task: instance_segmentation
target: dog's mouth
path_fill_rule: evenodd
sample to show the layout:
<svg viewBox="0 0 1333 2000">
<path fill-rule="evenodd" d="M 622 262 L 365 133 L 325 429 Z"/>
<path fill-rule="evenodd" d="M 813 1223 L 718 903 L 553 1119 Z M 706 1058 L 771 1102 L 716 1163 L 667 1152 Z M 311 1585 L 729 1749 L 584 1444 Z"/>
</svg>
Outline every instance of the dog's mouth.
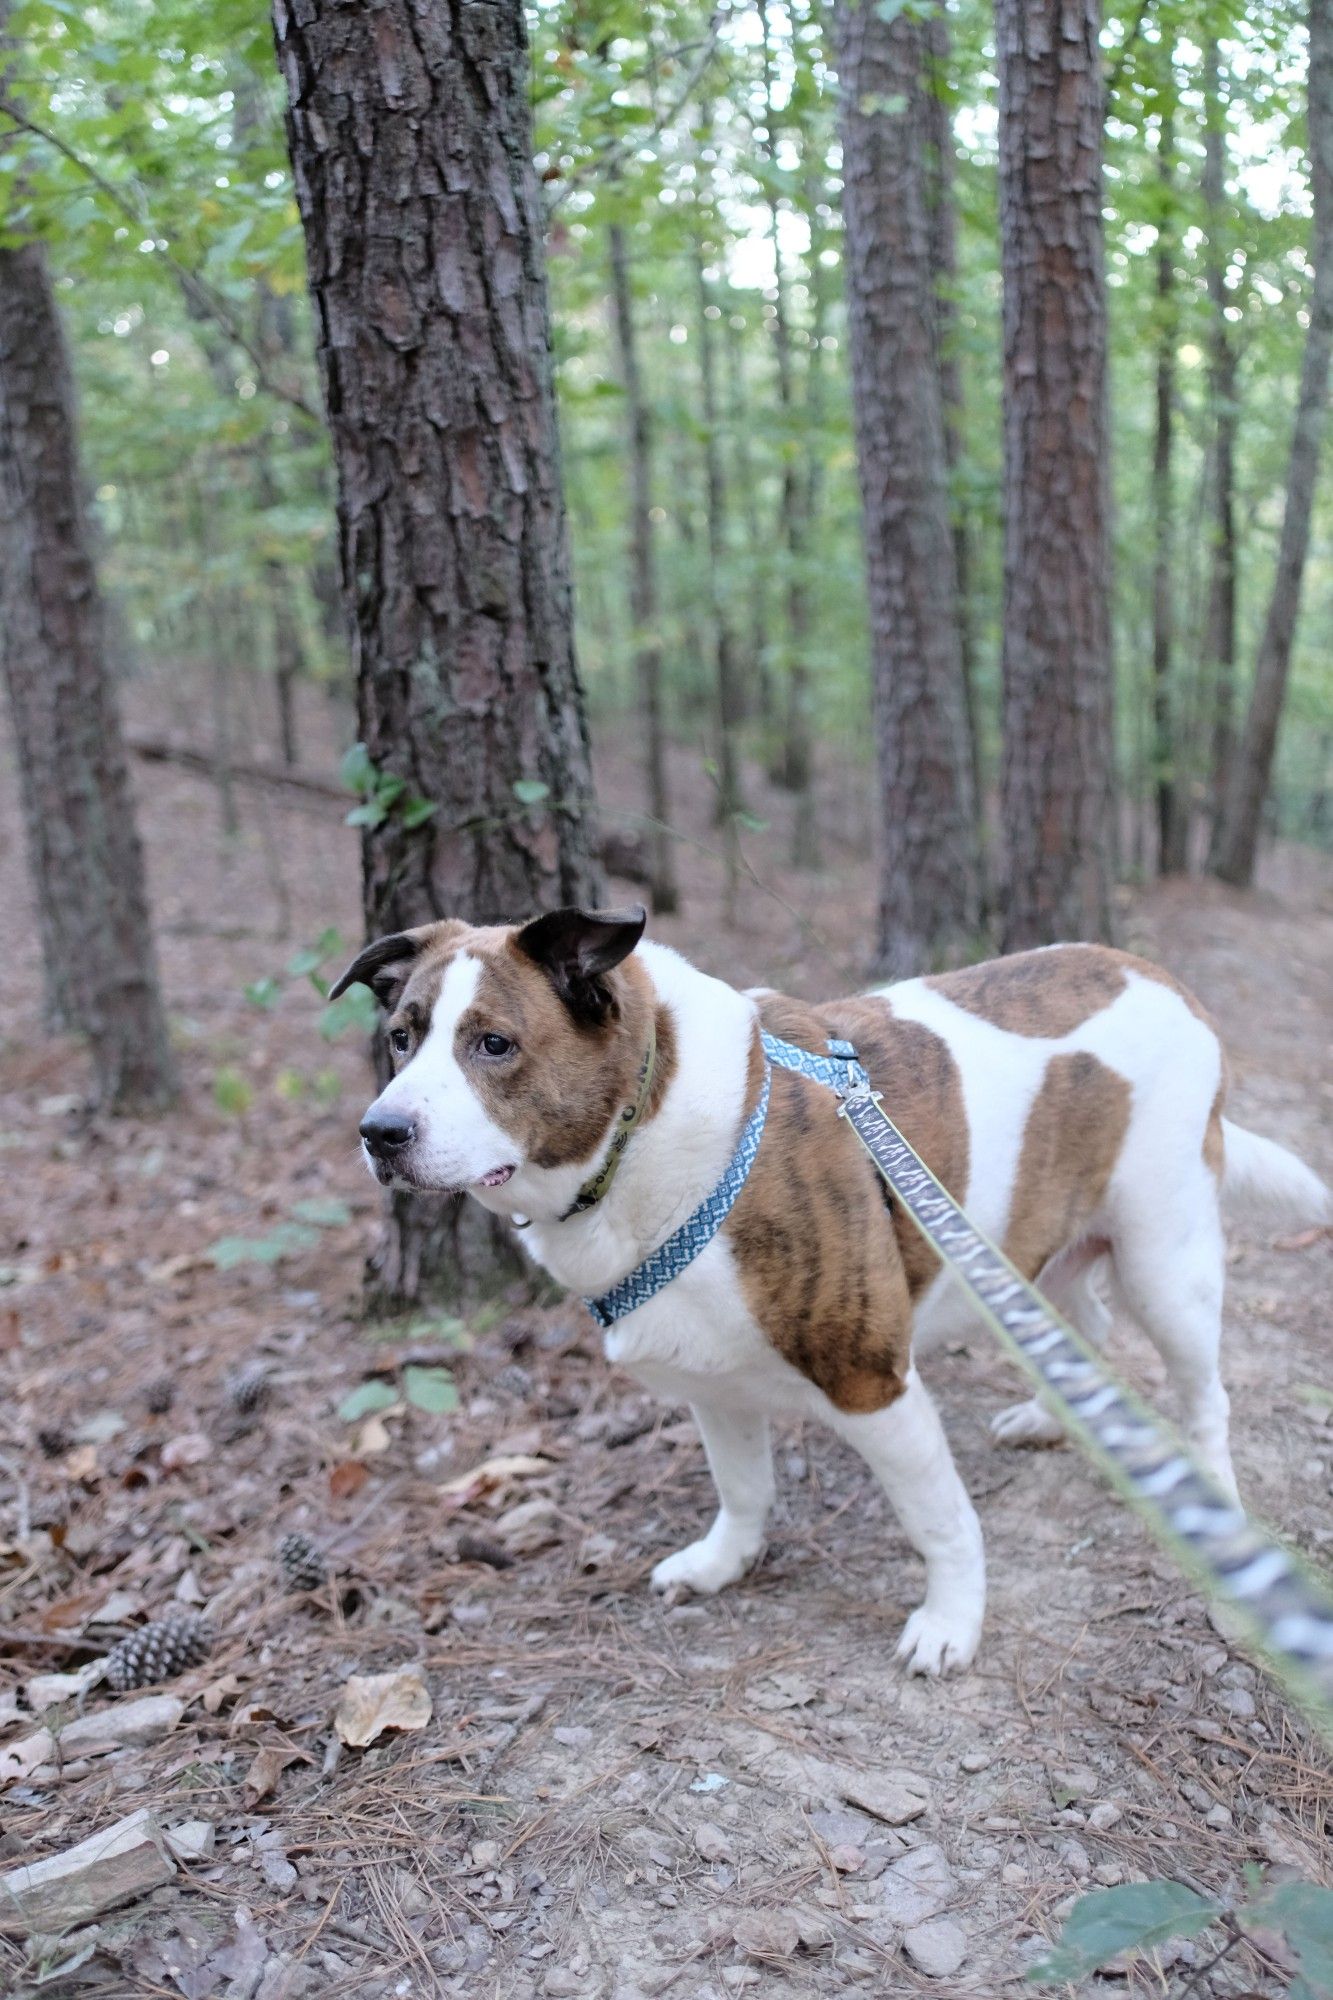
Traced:
<svg viewBox="0 0 1333 2000">
<path fill-rule="evenodd" d="M 512 1178 L 516 1171 L 516 1165 L 508 1164 L 491 1170 L 479 1178 L 478 1185 L 488 1188 L 497 1188 L 503 1186 Z"/>
</svg>

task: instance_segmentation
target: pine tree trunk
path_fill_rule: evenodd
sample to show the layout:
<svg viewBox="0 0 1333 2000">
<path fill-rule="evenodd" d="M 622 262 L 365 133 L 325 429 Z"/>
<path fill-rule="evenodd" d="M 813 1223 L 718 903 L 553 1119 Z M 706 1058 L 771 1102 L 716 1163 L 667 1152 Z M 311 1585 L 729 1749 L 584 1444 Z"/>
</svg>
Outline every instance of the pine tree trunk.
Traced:
<svg viewBox="0 0 1333 2000">
<path fill-rule="evenodd" d="M 1248 887 L 1254 876 L 1264 803 L 1267 798 L 1288 677 L 1308 545 L 1333 354 L 1333 0 L 1311 0 L 1309 11 L 1309 76 L 1307 124 L 1313 198 L 1312 255 L 1314 277 L 1289 463 L 1286 500 L 1276 569 L 1243 736 L 1235 754 L 1221 836 L 1210 867 L 1221 880 Z"/>
<path fill-rule="evenodd" d="M 1234 506 L 1236 445 L 1239 417 L 1235 347 L 1225 313 L 1231 301 L 1226 282 L 1228 235 L 1225 225 L 1226 122 L 1221 96 L 1218 43 L 1214 37 L 1206 45 L 1204 62 L 1205 148 L 1203 188 L 1207 218 L 1206 279 L 1210 310 L 1209 349 L 1209 390 L 1214 428 L 1212 459 L 1210 561 L 1205 636 L 1205 683 L 1210 691 L 1212 716 L 1209 764 L 1210 847 L 1219 840 L 1234 751 L 1235 674 L 1237 641 L 1237 554 Z"/>
<path fill-rule="evenodd" d="M 77 454 L 74 384 L 42 246 L 0 248 L 0 663 L 8 689 L 29 859 L 43 951 L 47 991 L 58 1024 L 81 1030 L 88 1038 L 99 1102 L 111 1112 L 161 1110 L 177 1097 L 177 1080 L 157 975 L 144 876 L 117 707 L 106 661 L 103 610 L 91 556 Z"/>
<path fill-rule="evenodd" d="M 798 450 L 796 434 L 800 420 L 796 394 L 790 318 L 790 286 L 780 229 L 779 168 L 779 134 L 774 99 L 766 0 L 757 0 L 763 52 L 765 151 L 769 174 L 768 202 L 774 262 L 774 333 L 780 407 L 785 431 L 780 504 L 780 520 L 786 559 L 788 698 L 783 780 L 794 796 L 792 866 L 812 870 L 819 866 L 818 832 L 814 806 L 815 745 L 810 694 L 809 520 L 806 509 L 805 450 Z"/>
<path fill-rule="evenodd" d="M 326 0 L 273 0 L 275 37 L 289 101 L 288 134 L 316 317 L 318 355 L 338 477 L 342 571 L 356 673 L 361 734 L 374 769 L 405 780 L 402 798 L 363 838 L 363 913 L 371 936 L 451 913 L 479 922 L 517 919 L 549 905 L 594 902 L 600 889 L 587 737 L 573 649 L 570 583 L 553 395 L 542 230 L 531 148 L 525 18 L 521 0 L 379 0 L 373 8 Z M 373 1309 L 488 1289 L 520 1268 L 507 1236 L 477 1206 L 399 1197 L 369 1276 Z M 546 788 L 539 801 L 518 803 L 517 784 Z M 414 825 L 416 799 L 436 808 Z"/>
<path fill-rule="evenodd" d="M 746 328 L 737 315 L 726 315 L 726 340 L 732 438 L 732 469 L 739 494 L 747 557 L 747 571 L 744 594 L 750 612 L 746 680 L 746 712 L 757 717 L 767 734 L 772 724 L 775 710 L 769 659 L 767 567 L 767 545 L 759 505 L 759 493 L 749 446 L 753 418 L 747 391 L 745 359 Z"/>
<path fill-rule="evenodd" d="M 995 0 L 1000 84 L 1000 197 L 1004 303 L 1005 577 L 1004 581 L 1002 822 L 1006 845 L 1003 944 L 1008 951 L 1065 938 L 1100 939 L 1110 934 L 1113 762 L 1110 632 L 1109 449 L 1106 396 L 1106 317 L 1101 206 L 1103 97 L 1098 0 Z"/>
<path fill-rule="evenodd" d="M 740 774 L 738 735 L 743 710 L 734 631 L 726 598 L 724 577 L 727 537 L 727 500 L 721 448 L 720 417 L 716 378 L 715 321 L 702 240 L 695 238 L 694 251 L 698 312 L 697 329 L 703 426 L 709 602 L 715 654 L 717 719 L 716 746 L 716 821 L 723 833 L 727 875 L 727 907 L 730 912 L 738 881 L 737 815 L 743 808 Z"/>
<path fill-rule="evenodd" d="M 946 93 L 950 58 L 950 31 L 943 12 L 931 15 L 928 25 L 928 71 L 924 104 L 926 119 L 927 222 L 936 315 L 936 335 L 957 584 L 959 636 L 965 697 L 972 784 L 979 834 L 984 831 L 985 805 L 971 592 L 971 533 L 967 507 L 959 488 L 965 421 L 965 407 L 958 327 L 957 215 L 954 188 L 956 160 L 955 136 Z"/>
<path fill-rule="evenodd" d="M 630 593 L 636 675 L 644 743 L 645 785 L 652 825 L 648 830 L 647 845 L 654 910 L 660 913 L 674 913 L 679 906 L 662 710 L 662 642 L 652 517 L 652 419 L 642 382 L 624 228 L 619 223 L 609 226 L 609 246 L 613 303 L 627 418 L 630 494 Z"/>
<path fill-rule="evenodd" d="M 978 923 L 977 861 L 952 539 L 923 172 L 925 30 L 908 12 L 887 23 L 877 7 L 842 0 L 835 11 L 844 169 L 845 258 L 854 402 L 863 507 L 878 759 L 881 860 L 878 953 L 883 968 L 893 976 L 910 975 L 963 947 Z"/>
<path fill-rule="evenodd" d="M 1154 453 L 1152 483 L 1154 534 L 1153 602 L 1153 679 L 1154 769 L 1158 871 L 1162 875 L 1183 873 L 1187 865 L 1188 815 L 1179 769 L 1182 732 L 1175 710 L 1173 681 L 1174 597 L 1175 593 L 1173 462 L 1177 326 L 1174 296 L 1174 226 L 1171 214 L 1175 173 L 1174 117 L 1169 95 L 1159 123 L 1157 172 L 1161 206 L 1156 265 L 1157 340 Z"/>
</svg>

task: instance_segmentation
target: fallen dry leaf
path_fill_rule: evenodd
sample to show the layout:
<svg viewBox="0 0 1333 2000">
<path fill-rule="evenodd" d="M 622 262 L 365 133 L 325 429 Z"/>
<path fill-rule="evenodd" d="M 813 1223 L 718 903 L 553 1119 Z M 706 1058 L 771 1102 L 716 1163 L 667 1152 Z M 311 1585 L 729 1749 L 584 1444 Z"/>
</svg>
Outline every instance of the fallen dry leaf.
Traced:
<svg viewBox="0 0 1333 2000">
<path fill-rule="evenodd" d="M 391 1449 L 392 1437 L 379 1413 L 367 1418 L 361 1426 L 355 1441 L 355 1452 L 360 1459 L 381 1455 Z M 401 1405 L 382 1414 L 392 1415 L 401 1411 Z"/>
<path fill-rule="evenodd" d="M 357 1458 L 339 1462 L 330 1470 L 328 1481 L 330 1496 L 335 1499 L 352 1498 L 364 1485 L 369 1475 L 367 1466 Z"/>
<path fill-rule="evenodd" d="M 749 1956 L 761 1960 L 780 1960 L 793 1957 L 800 1943 L 800 1930 L 795 1916 L 785 1910 L 754 1910 L 743 1915 L 736 1921 L 733 1933 L 736 1944 Z"/>
<path fill-rule="evenodd" d="M 431 1698 L 419 1668 L 410 1667 L 379 1675 L 352 1675 L 344 1686 L 334 1718 L 335 1731 L 342 1742 L 353 1747 L 364 1747 L 389 1730 L 418 1730 L 425 1727 L 432 1714 Z"/>
<path fill-rule="evenodd" d="M 482 1495 L 512 1480 L 552 1473 L 556 1469 L 551 1461 L 527 1455 L 503 1455 L 489 1458 L 468 1472 L 443 1483 L 438 1490 L 441 1495 L 459 1505 L 466 1505 Z"/>
<path fill-rule="evenodd" d="M 98 1476 L 98 1461 L 96 1445 L 88 1443 L 76 1447 L 67 1454 L 62 1462 L 62 1469 L 68 1479 L 86 1483 L 94 1481 Z"/>
<path fill-rule="evenodd" d="M 181 1434 L 167 1441 L 161 1452 L 161 1463 L 163 1468 L 169 1471 L 205 1461 L 211 1456 L 212 1449 L 210 1441 L 204 1433 L 198 1431 Z"/>
<path fill-rule="evenodd" d="M 1306 1249 L 1330 1234 L 1329 1226 L 1325 1225 L 1318 1225 L 1275 1240 L 1272 1247 L 1277 1251 L 1292 1252 Z"/>
<path fill-rule="evenodd" d="M 299 1753 L 283 1745 L 263 1745 L 256 1753 L 244 1780 L 244 1789 L 248 1803 L 253 1805 L 269 1795 L 274 1788 L 283 1770 L 298 1759 Z"/>
</svg>

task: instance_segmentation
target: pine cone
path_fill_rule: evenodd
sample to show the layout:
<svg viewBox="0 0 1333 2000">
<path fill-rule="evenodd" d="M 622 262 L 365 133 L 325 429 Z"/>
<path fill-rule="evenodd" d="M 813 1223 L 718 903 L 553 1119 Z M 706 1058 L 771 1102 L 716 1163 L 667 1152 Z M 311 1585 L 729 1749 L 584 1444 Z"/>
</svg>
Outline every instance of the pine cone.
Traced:
<svg viewBox="0 0 1333 2000">
<path fill-rule="evenodd" d="M 175 1395 L 176 1385 L 170 1376 L 162 1376 L 148 1384 L 144 1392 L 145 1407 L 150 1414 L 159 1415 L 166 1414 L 172 1406 Z"/>
<path fill-rule="evenodd" d="M 106 1656 L 106 1677 L 113 1689 L 120 1692 L 165 1681 L 202 1662 L 212 1649 L 212 1631 L 206 1621 L 195 1611 L 174 1612 L 127 1635 Z"/>
<path fill-rule="evenodd" d="M 253 1362 L 228 1377 L 225 1388 L 226 1398 L 232 1409 L 242 1416 L 252 1416 L 267 1401 L 271 1391 L 271 1377 L 263 1362 Z"/>
<path fill-rule="evenodd" d="M 47 1425 L 39 1428 L 36 1435 L 39 1448 L 47 1459 L 57 1459 L 63 1457 L 71 1447 L 71 1439 L 65 1430 L 59 1425 Z"/>
<path fill-rule="evenodd" d="M 282 1536 L 277 1548 L 277 1557 L 285 1587 L 290 1591 L 309 1592 L 319 1589 L 327 1580 L 328 1570 L 324 1555 L 315 1543 L 302 1532 L 294 1531 Z"/>
</svg>

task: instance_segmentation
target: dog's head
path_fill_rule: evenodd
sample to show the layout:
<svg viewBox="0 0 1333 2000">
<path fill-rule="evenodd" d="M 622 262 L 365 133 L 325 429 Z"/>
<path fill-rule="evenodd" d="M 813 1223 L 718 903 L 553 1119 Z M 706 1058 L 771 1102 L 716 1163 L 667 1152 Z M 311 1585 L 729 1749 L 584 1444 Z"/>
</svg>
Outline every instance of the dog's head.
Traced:
<svg viewBox="0 0 1333 2000">
<path fill-rule="evenodd" d="M 563 1212 L 634 1090 L 655 1014 L 653 984 L 633 954 L 646 922 L 643 908 L 620 911 L 557 910 L 518 927 L 476 927 L 450 919 L 379 939 L 363 949 L 331 991 L 333 998 L 358 981 L 368 986 L 387 1011 L 386 1037 L 395 1074 L 364 1116 L 359 1129 L 370 1170 L 384 1186 L 425 1191 L 468 1191 L 494 1210 L 548 1218 Z"/>
</svg>

